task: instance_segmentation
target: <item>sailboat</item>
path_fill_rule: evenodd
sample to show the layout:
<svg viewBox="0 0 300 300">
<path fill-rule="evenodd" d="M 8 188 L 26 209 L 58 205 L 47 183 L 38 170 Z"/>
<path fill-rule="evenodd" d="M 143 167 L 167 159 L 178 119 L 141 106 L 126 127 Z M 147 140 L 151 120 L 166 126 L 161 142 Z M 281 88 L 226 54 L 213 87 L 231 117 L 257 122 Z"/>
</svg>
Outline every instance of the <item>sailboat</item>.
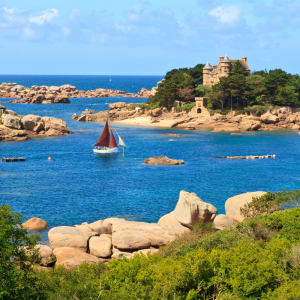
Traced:
<svg viewBox="0 0 300 300">
<path fill-rule="evenodd" d="M 95 145 L 95 147 L 92 151 L 97 155 L 109 154 L 118 153 L 118 146 L 115 139 L 113 132 L 109 128 L 108 121 L 106 121 L 105 125 L 101 134 Z M 119 138 L 119 145 L 123 146 L 123 150 L 125 146 L 124 142 L 121 138 L 117 132 L 117 134 Z"/>
</svg>

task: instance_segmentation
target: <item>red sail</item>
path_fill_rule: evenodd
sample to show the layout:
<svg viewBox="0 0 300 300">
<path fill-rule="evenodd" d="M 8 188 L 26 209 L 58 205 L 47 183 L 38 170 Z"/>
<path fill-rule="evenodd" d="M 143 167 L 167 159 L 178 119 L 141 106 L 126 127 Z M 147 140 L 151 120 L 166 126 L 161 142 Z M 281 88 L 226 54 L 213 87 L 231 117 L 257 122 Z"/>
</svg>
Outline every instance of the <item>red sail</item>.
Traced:
<svg viewBox="0 0 300 300">
<path fill-rule="evenodd" d="M 109 132 L 108 121 L 106 121 L 106 123 L 100 137 L 96 143 L 95 145 L 98 146 L 109 147 Z"/>
<path fill-rule="evenodd" d="M 111 134 L 109 147 L 117 147 L 117 144 L 114 136 L 112 131 L 111 129 Z"/>
</svg>

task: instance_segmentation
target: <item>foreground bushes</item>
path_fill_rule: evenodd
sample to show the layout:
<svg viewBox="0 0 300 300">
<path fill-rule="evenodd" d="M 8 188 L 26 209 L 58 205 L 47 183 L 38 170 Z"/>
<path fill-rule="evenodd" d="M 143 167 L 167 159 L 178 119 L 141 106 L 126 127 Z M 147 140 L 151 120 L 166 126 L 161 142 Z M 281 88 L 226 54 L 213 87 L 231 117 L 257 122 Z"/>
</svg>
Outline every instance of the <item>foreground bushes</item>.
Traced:
<svg viewBox="0 0 300 300">
<path fill-rule="evenodd" d="M 6 289 L 6 294 L 2 294 L 2 299 L 278 299 L 300 299 L 300 207 L 287 210 L 266 214 L 238 224 L 232 229 L 216 232 L 208 225 L 201 225 L 191 233 L 178 239 L 160 250 L 159 254 L 147 257 L 143 256 L 137 256 L 129 260 L 113 260 L 106 266 L 102 264 L 89 266 L 83 265 L 79 268 L 68 272 L 62 268 L 58 268 L 53 271 L 40 271 L 32 269 L 14 268 L 30 277 L 21 276 L 11 277 L 4 273 L 8 280 L 0 273 L 1 283 L 5 282 L 9 287 L 16 284 L 16 291 Z"/>
<path fill-rule="evenodd" d="M 247 299 L 299 299 L 300 269 L 300 208 L 295 208 L 284 211 L 278 211 L 268 215 L 258 217 L 246 222 L 239 224 L 233 229 L 215 232 L 208 226 L 200 226 L 196 231 L 173 242 L 161 250 L 159 254 L 147 257 L 137 256 L 129 260 L 115 260 L 110 262 L 108 266 L 101 265 L 95 266 L 83 266 L 79 269 L 67 272 L 62 269 L 58 269 L 53 272 L 41 272 L 39 276 L 40 284 L 48 299 Z"/>
</svg>

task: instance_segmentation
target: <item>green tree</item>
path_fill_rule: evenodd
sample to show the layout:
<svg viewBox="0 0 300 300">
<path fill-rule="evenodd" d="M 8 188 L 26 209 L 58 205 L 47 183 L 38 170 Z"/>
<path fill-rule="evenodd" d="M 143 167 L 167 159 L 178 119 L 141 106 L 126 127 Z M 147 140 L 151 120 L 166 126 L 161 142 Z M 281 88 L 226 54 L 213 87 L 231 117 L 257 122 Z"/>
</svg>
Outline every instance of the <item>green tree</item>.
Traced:
<svg viewBox="0 0 300 300">
<path fill-rule="evenodd" d="M 27 235 L 27 231 L 21 228 L 20 224 L 22 219 L 21 215 L 12 212 L 9 206 L 2 206 L 0 209 L 0 299 L 44 299 L 42 292 L 39 290 L 37 278 L 34 271 L 32 269 L 33 264 L 37 261 L 37 254 L 34 248 L 36 241 L 35 237 Z"/>
</svg>

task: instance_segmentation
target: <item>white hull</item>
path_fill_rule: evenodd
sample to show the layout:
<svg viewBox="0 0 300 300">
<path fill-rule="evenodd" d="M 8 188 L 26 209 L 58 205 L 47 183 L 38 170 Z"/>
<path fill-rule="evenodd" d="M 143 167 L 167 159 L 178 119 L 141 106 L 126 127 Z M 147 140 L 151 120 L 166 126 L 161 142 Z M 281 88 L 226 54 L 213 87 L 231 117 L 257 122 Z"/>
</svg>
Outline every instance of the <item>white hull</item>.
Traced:
<svg viewBox="0 0 300 300">
<path fill-rule="evenodd" d="M 116 147 L 112 148 L 106 148 L 96 149 L 98 148 L 93 149 L 94 154 L 101 156 L 101 155 L 105 154 L 109 154 L 118 153 L 118 148 Z"/>
</svg>

